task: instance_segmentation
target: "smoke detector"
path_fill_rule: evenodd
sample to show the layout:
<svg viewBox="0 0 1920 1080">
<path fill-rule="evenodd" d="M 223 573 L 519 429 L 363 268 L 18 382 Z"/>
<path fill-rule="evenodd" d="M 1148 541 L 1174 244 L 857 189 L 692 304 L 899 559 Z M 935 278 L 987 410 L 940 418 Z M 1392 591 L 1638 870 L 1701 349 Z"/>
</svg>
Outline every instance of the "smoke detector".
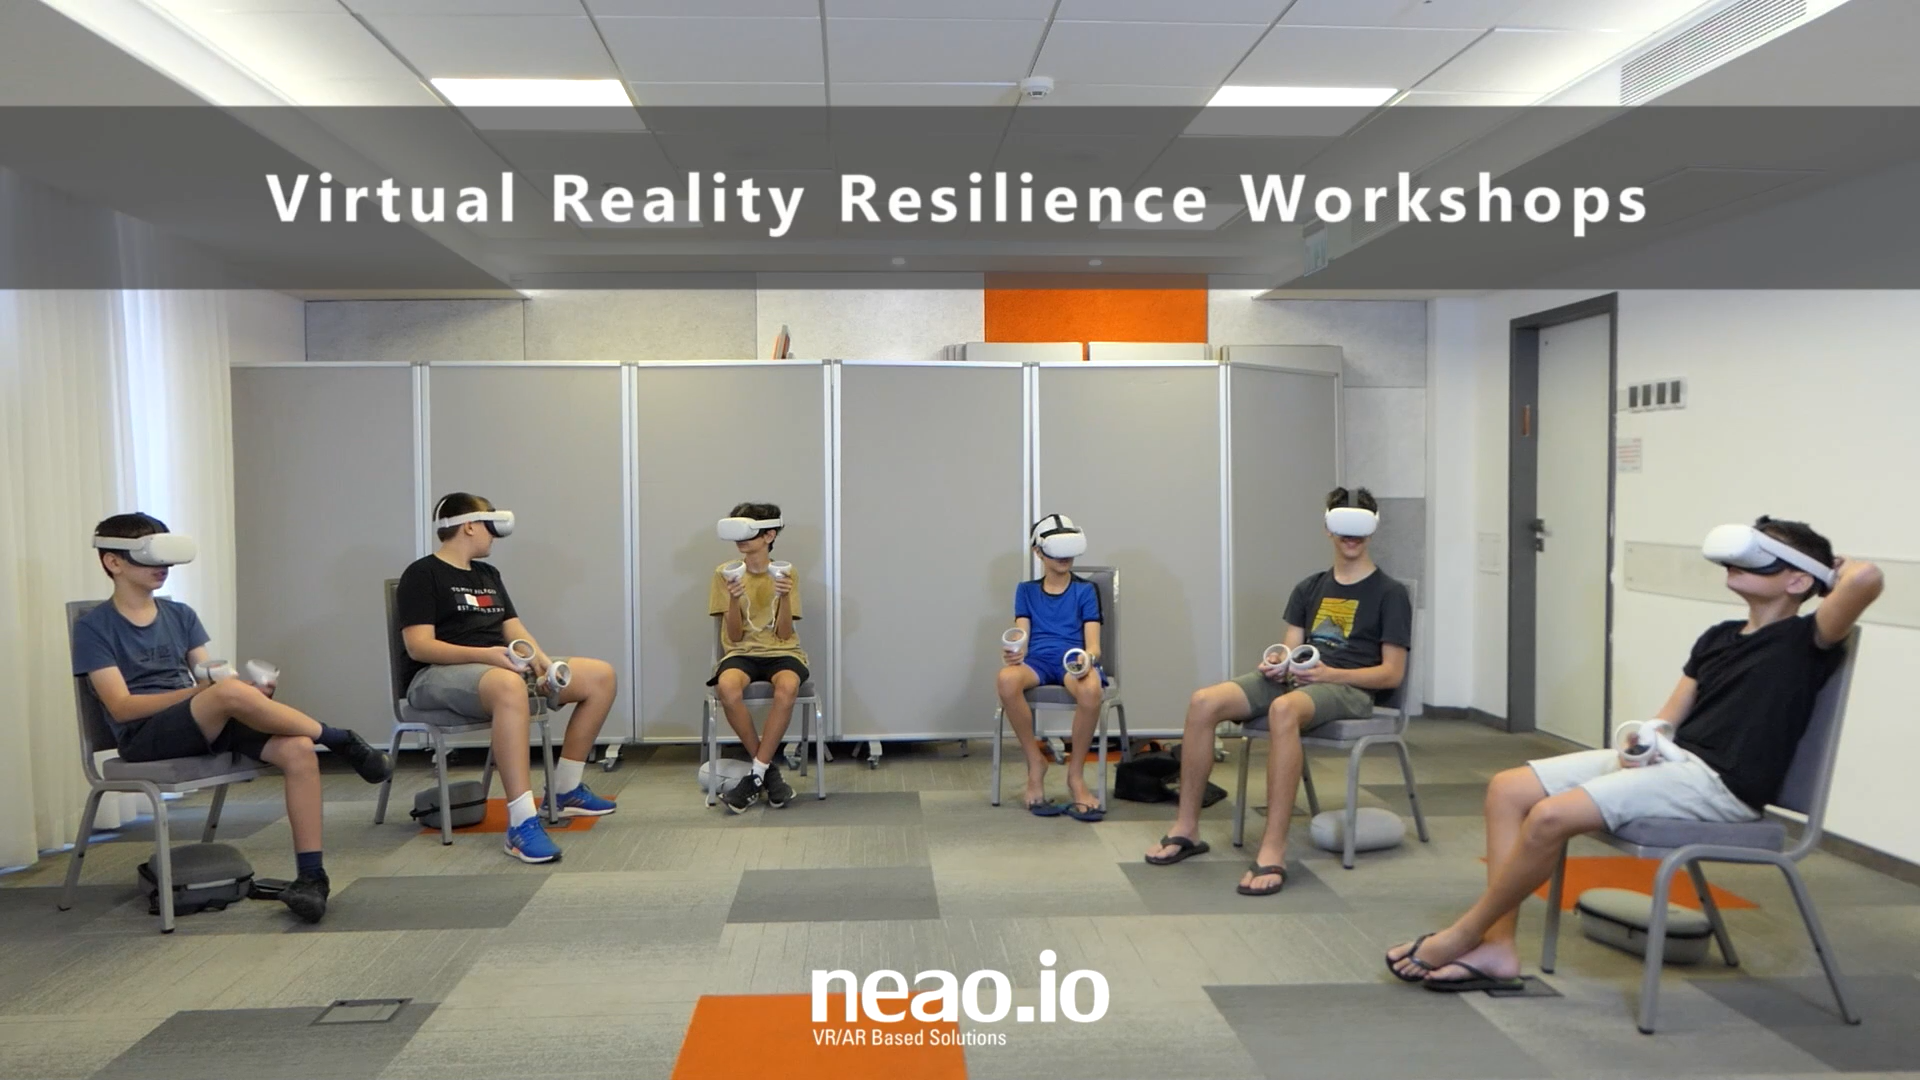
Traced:
<svg viewBox="0 0 1920 1080">
<path fill-rule="evenodd" d="M 1019 88 L 1023 99 L 1030 100 L 1037 100 L 1045 98 L 1051 95 L 1054 89 L 1054 81 L 1051 77 L 1041 76 L 1031 76 L 1020 81 Z"/>
</svg>

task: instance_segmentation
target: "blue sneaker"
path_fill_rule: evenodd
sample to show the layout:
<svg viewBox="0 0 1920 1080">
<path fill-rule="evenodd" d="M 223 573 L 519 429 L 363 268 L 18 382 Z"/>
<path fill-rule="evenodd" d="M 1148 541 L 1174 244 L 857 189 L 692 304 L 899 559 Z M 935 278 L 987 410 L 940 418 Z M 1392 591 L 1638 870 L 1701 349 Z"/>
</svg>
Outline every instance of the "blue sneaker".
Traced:
<svg viewBox="0 0 1920 1080">
<path fill-rule="evenodd" d="M 618 808 L 614 801 L 597 796 L 583 783 L 570 791 L 559 795 L 556 801 L 557 811 L 561 817 L 595 817 L 610 814 Z"/>
<path fill-rule="evenodd" d="M 558 861 L 562 854 L 561 849 L 547 836 L 542 819 L 537 814 L 518 825 L 508 828 L 505 850 L 510 856 L 530 864 L 540 864 Z"/>
</svg>

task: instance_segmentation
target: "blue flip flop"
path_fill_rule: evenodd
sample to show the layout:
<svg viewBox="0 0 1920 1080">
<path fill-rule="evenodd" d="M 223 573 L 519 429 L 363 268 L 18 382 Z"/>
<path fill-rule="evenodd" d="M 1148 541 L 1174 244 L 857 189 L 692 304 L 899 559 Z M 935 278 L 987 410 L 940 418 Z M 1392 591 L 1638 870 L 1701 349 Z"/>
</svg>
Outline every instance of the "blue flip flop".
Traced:
<svg viewBox="0 0 1920 1080">
<path fill-rule="evenodd" d="M 1095 804 L 1074 803 L 1065 808 L 1065 812 L 1076 820 L 1089 823 L 1104 821 L 1105 811 Z"/>
<path fill-rule="evenodd" d="M 1067 812 L 1067 806 L 1049 799 L 1036 802 L 1028 803 L 1027 808 L 1030 813 L 1039 817 L 1050 817 L 1059 816 Z"/>
</svg>

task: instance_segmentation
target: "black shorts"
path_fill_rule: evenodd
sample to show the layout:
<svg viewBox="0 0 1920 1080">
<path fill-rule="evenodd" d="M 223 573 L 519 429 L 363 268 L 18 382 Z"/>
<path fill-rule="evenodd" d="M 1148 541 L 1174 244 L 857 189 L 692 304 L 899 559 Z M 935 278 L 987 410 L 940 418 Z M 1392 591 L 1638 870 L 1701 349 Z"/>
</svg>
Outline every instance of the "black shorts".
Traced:
<svg viewBox="0 0 1920 1080">
<path fill-rule="evenodd" d="M 231 719 L 210 744 L 193 718 L 190 698 L 176 703 L 149 717 L 118 725 L 119 753 L 123 760 L 134 763 L 203 756 L 208 754 L 232 752 L 263 761 L 264 748 L 271 736 Z"/>
<path fill-rule="evenodd" d="M 809 668 L 796 657 L 788 656 L 741 656 L 728 657 L 720 663 L 707 683 L 709 687 L 717 685 L 720 673 L 730 669 L 740 670 L 747 673 L 751 682 L 771 682 L 775 673 L 789 670 L 797 675 L 802 684 L 810 678 Z"/>
</svg>

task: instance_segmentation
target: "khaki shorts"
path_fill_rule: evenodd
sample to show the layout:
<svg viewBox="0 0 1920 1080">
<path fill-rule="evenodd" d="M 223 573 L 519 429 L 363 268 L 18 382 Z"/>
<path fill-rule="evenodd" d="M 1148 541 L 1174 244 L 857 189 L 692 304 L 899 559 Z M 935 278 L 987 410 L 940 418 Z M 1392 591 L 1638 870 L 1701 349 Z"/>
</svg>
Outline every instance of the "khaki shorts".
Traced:
<svg viewBox="0 0 1920 1080">
<path fill-rule="evenodd" d="M 491 721 L 491 716 L 481 700 L 480 683 L 489 671 L 496 670 L 492 664 L 431 665 L 418 671 L 410 683 L 407 693 L 407 703 L 415 709 L 449 712 L 482 722 Z M 556 662 L 572 658 L 555 656 L 550 658 Z"/>
<path fill-rule="evenodd" d="M 1763 815 L 1731 794 L 1717 773 L 1698 759 L 1659 763 L 1631 769 L 1622 767 L 1616 749 L 1599 749 L 1571 753 L 1528 762 L 1549 797 L 1579 787 L 1587 792 L 1599 809 L 1610 832 L 1640 818 L 1663 818 L 1715 822 L 1745 822 L 1759 820 Z"/>
<path fill-rule="evenodd" d="M 1306 695 L 1314 704 L 1314 716 L 1303 731 L 1334 720 L 1368 717 L 1373 714 L 1375 703 L 1372 691 L 1342 684 L 1318 683 L 1296 687 L 1274 682 L 1256 670 L 1231 680 L 1244 692 L 1251 708 L 1247 718 L 1266 717 L 1274 701 L 1295 690 Z"/>
</svg>

